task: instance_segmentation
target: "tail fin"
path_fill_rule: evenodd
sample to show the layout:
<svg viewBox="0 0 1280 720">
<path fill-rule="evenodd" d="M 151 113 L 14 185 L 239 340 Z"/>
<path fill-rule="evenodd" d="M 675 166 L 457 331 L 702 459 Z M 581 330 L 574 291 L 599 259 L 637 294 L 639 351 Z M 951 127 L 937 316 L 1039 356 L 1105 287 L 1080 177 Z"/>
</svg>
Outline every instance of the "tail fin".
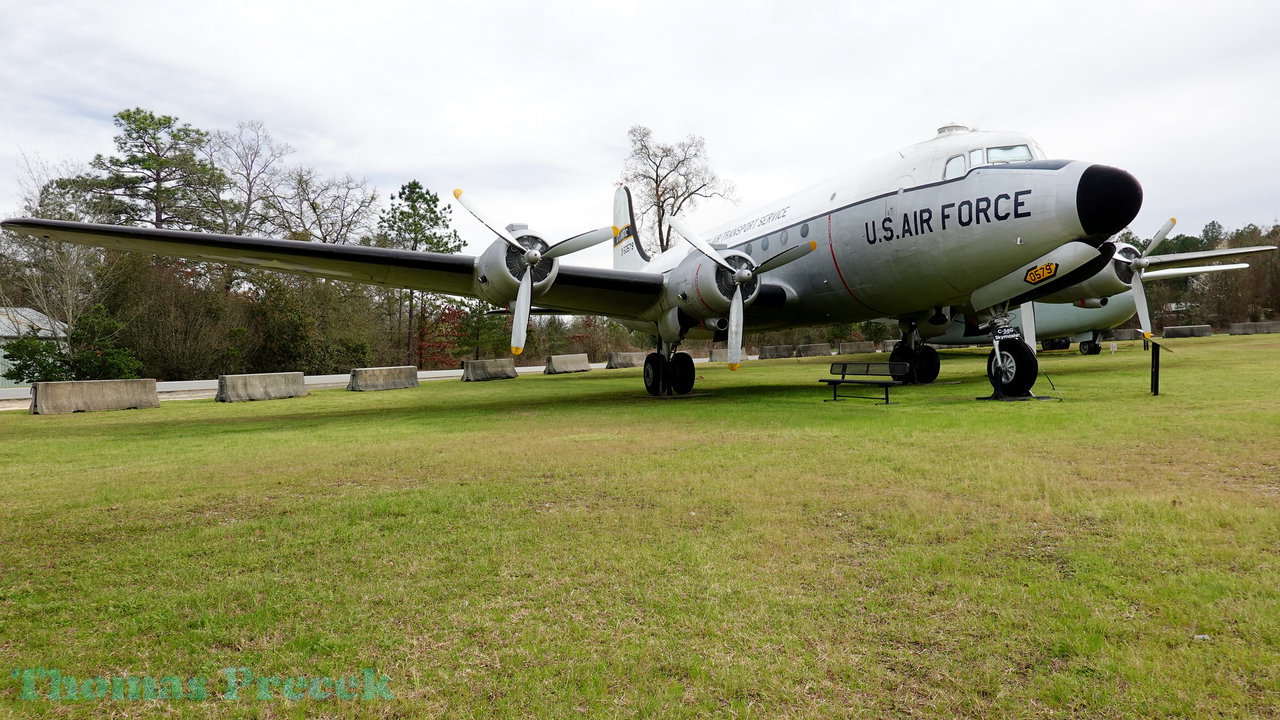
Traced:
<svg viewBox="0 0 1280 720">
<path fill-rule="evenodd" d="M 640 269 L 649 263 L 650 257 L 643 247 L 639 237 L 630 192 L 626 185 L 618 186 L 615 194 L 613 224 L 622 230 L 615 241 L 613 259 L 613 268 L 628 270 Z"/>
</svg>

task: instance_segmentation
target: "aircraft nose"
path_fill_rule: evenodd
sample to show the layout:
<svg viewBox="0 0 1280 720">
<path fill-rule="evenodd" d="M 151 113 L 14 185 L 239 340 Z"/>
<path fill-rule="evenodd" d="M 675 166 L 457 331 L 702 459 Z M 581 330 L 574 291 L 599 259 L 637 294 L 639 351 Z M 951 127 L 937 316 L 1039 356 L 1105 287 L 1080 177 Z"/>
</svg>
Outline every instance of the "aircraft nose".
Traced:
<svg viewBox="0 0 1280 720">
<path fill-rule="evenodd" d="M 1136 216 L 1141 207 L 1143 196 L 1142 189 L 1136 178 L 1124 170 L 1103 165 L 1092 165 L 1084 171 L 1079 181 L 1076 201 L 1079 220 L 1086 236 L 1104 239 L 1124 229 Z"/>
</svg>

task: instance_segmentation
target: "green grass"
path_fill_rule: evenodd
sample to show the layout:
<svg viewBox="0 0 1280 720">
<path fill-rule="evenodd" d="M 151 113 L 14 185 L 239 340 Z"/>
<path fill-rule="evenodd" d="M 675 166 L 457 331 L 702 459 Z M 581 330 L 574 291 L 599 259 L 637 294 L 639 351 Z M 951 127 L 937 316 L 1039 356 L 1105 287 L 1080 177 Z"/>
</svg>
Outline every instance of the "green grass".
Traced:
<svg viewBox="0 0 1280 720">
<path fill-rule="evenodd" d="M 894 389 L 892 407 L 860 401 L 824 404 L 826 359 L 752 362 L 736 373 L 699 365 L 698 397 L 649 399 L 635 369 L 477 384 L 432 381 L 415 390 L 378 393 L 317 392 L 306 398 L 259 403 L 169 402 L 153 410 L 59 416 L 0 413 L 0 716 L 27 717 L 993 717 L 1280 717 L 1280 337 L 1184 340 L 1163 356 L 1162 396 L 1149 396 L 1147 356 L 1132 344 L 1094 358 L 1053 352 L 1041 360 L 1062 401 L 985 403 L 984 351 L 946 351 L 938 385 Z M 259 676 L 336 676 L 371 668 L 389 677 L 395 700 L 232 700 L 72 701 L 24 700 L 11 669 L 51 667 L 74 676 L 207 677 L 211 694 L 221 695 L 224 668 L 248 667 Z"/>
</svg>

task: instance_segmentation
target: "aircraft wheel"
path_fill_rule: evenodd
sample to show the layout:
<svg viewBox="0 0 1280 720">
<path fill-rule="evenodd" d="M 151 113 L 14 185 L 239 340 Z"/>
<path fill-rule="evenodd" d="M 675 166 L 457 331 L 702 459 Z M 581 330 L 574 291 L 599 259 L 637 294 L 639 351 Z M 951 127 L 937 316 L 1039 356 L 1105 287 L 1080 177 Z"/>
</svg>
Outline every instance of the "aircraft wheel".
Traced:
<svg viewBox="0 0 1280 720">
<path fill-rule="evenodd" d="M 1089 354 L 1092 355 L 1099 355 L 1102 351 L 1102 346 L 1100 341 L 1092 341 Z"/>
<path fill-rule="evenodd" d="M 1024 342 L 1013 340 L 999 343 L 999 359 L 995 350 L 991 352 L 988 359 L 987 374 L 992 386 L 1001 394 L 1008 397 L 1025 397 L 1029 394 L 1038 374 L 1038 363 L 1032 350 Z"/>
<path fill-rule="evenodd" d="M 1071 340 L 1070 338 L 1058 338 L 1057 341 L 1057 350 L 1070 350 Z"/>
<path fill-rule="evenodd" d="M 900 342 L 892 351 L 889 358 L 890 362 L 907 363 L 910 367 L 909 371 L 905 374 L 901 375 L 892 375 L 893 379 L 904 384 L 911 384 L 915 382 L 915 372 L 914 374 L 916 353 L 909 345 Z"/>
<path fill-rule="evenodd" d="M 674 393 L 683 395 L 691 392 L 695 383 L 695 371 L 693 359 L 690 354 L 682 352 L 676 352 L 669 367 L 671 387 Z"/>
<path fill-rule="evenodd" d="M 937 379 L 940 371 L 940 359 L 936 350 L 932 346 L 922 345 L 917 350 L 913 367 L 915 376 L 915 382 L 922 384 L 931 383 Z"/>
<path fill-rule="evenodd" d="M 643 373 L 645 389 L 650 395 L 657 396 L 662 395 L 665 372 L 665 358 L 659 353 L 655 352 L 647 355 L 645 359 Z"/>
<path fill-rule="evenodd" d="M 1083 355 L 1098 355 L 1101 351 L 1101 346 L 1098 342 L 1090 340 L 1086 340 L 1079 343 L 1079 352 Z"/>
</svg>

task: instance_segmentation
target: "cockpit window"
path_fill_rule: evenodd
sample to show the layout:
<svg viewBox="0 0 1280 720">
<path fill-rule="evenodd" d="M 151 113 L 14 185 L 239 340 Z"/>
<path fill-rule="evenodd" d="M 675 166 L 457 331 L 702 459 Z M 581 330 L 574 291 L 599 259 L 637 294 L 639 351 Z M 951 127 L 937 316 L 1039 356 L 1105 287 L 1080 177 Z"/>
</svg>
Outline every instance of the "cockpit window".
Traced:
<svg viewBox="0 0 1280 720">
<path fill-rule="evenodd" d="M 969 154 L 969 162 L 971 167 L 977 167 L 985 164 L 984 153 L 983 149 L 980 148 L 971 150 Z"/>
<path fill-rule="evenodd" d="M 966 171 L 965 155 L 958 155 L 948 159 L 945 165 L 943 179 L 946 180 L 960 177 L 964 175 Z"/>
<path fill-rule="evenodd" d="M 1028 161 L 1032 160 L 1032 155 L 1028 145 L 1015 145 L 1011 146 L 987 148 L 987 161 L 990 163 L 1003 163 Z"/>
</svg>

